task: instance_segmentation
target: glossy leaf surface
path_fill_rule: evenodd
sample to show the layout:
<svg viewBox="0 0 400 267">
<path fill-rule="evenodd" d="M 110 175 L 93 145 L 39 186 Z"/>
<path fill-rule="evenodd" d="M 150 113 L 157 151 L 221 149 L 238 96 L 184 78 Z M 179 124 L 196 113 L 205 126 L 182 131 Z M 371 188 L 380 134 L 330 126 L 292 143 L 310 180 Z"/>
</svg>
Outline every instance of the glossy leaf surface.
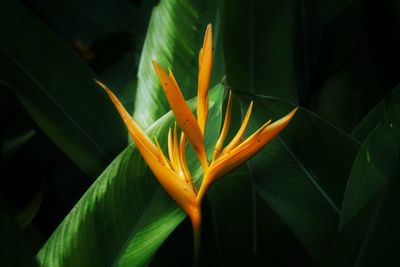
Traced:
<svg viewBox="0 0 400 267">
<path fill-rule="evenodd" d="M 185 218 L 185 214 L 158 184 L 136 149 L 132 145 L 123 151 L 109 166 L 94 183 L 65 219 L 39 253 L 38 257 L 43 266 L 88 266 L 92 265 L 101 266 L 142 266 L 149 263 L 156 250 L 181 221 Z M 210 95 L 211 109 L 208 123 L 210 128 L 218 128 L 221 120 L 221 106 L 224 92 L 222 86 L 217 86 Z M 156 136 L 162 145 L 166 143 L 168 130 L 174 119 L 171 111 L 152 125 L 147 131 L 148 136 Z M 193 174 L 197 180 L 202 175 L 201 168 L 193 154 L 187 162 Z M 212 132 L 208 136 L 205 146 L 210 147 L 216 142 L 217 132 Z M 190 101 L 192 108 L 196 99 Z M 98 240 L 107 240 L 107 242 L 98 242 Z"/>
</svg>

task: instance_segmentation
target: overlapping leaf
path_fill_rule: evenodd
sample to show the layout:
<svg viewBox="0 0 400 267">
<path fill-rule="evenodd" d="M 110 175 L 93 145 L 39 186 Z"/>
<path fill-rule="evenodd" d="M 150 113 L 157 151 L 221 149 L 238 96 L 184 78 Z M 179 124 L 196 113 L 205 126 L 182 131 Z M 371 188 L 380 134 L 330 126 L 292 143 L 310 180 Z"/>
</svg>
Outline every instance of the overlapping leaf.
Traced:
<svg viewBox="0 0 400 267">
<path fill-rule="evenodd" d="M 7 0 L 3 3 L 0 12 L 0 27 L 2 31 L 2 36 L 0 40 L 0 57 L 1 61 L 0 78 L 13 88 L 20 101 L 41 128 L 63 152 L 67 154 L 80 168 L 93 177 L 97 176 L 103 169 L 125 145 L 126 141 L 123 124 L 119 120 L 114 109 L 95 84 L 93 80 L 94 75 L 86 65 L 56 36 L 52 32 L 18 1 Z"/>
<path fill-rule="evenodd" d="M 184 219 L 185 215 L 157 183 L 150 170 L 146 169 L 144 162 L 136 149 L 132 147 L 128 147 L 117 157 L 89 189 L 54 233 L 38 255 L 40 262 L 44 266 L 141 266 L 149 262 L 157 249 L 180 222 Z M 211 129 L 219 128 L 221 120 L 221 104 L 223 100 L 223 90 L 221 86 L 217 86 L 210 94 L 210 104 L 211 108 L 208 124 Z M 153 124 L 146 132 L 151 136 L 156 135 L 160 141 L 165 144 L 168 130 L 174 119 L 171 111 Z M 195 156 L 191 155 L 188 161 L 189 166 L 196 179 L 201 175 L 201 168 Z M 206 143 L 207 148 L 216 142 L 218 132 L 210 130 Z M 194 106 L 195 100 L 189 105 Z"/>
<path fill-rule="evenodd" d="M 294 58 L 295 44 L 294 40 L 295 20 L 295 13 L 298 7 L 295 1 L 251 1 L 221 1 L 221 7 L 223 26 L 223 41 L 224 47 L 223 51 L 225 56 L 227 72 L 227 77 L 231 86 L 238 90 L 247 90 L 251 92 L 275 96 L 296 102 L 297 98 L 296 85 L 294 69 Z"/>
<path fill-rule="evenodd" d="M 398 223 L 400 218 L 397 211 L 399 188 L 398 145 L 400 144 L 398 124 L 400 117 L 398 86 L 392 93 L 378 104 L 364 119 L 357 132 L 363 136 L 369 129 L 370 133 L 365 139 L 356 158 L 350 174 L 343 202 L 340 220 L 340 234 L 322 259 L 319 266 L 362 266 L 369 265 L 394 266 L 398 265 L 398 258 L 393 249 L 399 241 Z"/>
<path fill-rule="evenodd" d="M 314 258 L 318 258 L 322 251 L 332 240 L 336 236 L 340 209 L 343 194 L 348 175 L 359 145 L 355 140 L 307 110 L 300 109 L 291 122 L 278 138 L 273 141 L 261 152 L 249 162 L 258 193 L 285 223 Z M 254 104 L 255 108 L 254 115 L 249 127 L 254 130 L 259 125 L 270 118 L 276 119 L 285 114 L 295 106 L 275 98 L 256 95 L 250 97 L 256 100 Z M 248 96 L 242 94 L 241 98 L 247 103 Z"/>
<path fill-rule="evenodd" d="M 377 117 L 381 117 L 381 119 L 365 140 L 357 156 L 352 169 L 347 186 L 342 209 L 340 224 L 341 228 L 345 226 L 375 199 L 388 187 L 397 180 L 399 173 L 399 164 L 400 134 L 400 90 L 397 88 L 384 100 L 366 118 L 374 121 Z"/>
<path fill-rule="evenodd" d="M 145 41 L 140 62 L 138 74 L 138 84 L 136 93 L 135 104 L 134 118 L 140 125 L 147 126 L 169 110 L 168 104 L 164 97 L 159 81 L 153 70 L 152 61 L 153 59 L 165 68 L 170 67 L 174 73 L 185 98 L 190 98 L 195 96 L 197 92 L 197 71 L 198 51 L 202 42 L 207 23 L 214 21 L 216 13 L 216 6 L 214 1 L 184 0 L 161 0 L 158 6 L 155 7 L 152 14 Z M 145 108 L 149 112 L 142 112 Z"/>
</svg>

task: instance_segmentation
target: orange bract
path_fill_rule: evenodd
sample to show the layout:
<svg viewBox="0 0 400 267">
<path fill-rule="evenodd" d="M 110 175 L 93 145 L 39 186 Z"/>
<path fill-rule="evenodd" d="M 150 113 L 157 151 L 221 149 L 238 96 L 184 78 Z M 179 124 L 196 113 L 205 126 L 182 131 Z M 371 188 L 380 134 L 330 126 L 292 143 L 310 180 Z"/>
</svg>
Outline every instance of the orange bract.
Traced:
<svg viewBox="0 0 400 267">
<path fill-rule="evenodd" d="M 216 180 L 234 169 L 249 159 L 264 147 L 269 141 L 283 130 L 293 117 L 297 108 L 282 118 L 271 124 L 271 120 L 267 122 L 251 135 L 243 140 L 244 135 L 250 119 L 253 106 L 253 102 L 251 102 L 244 118 L 241 126 L 234 137 L 224 149 L 224 142 L 228 133 L 231 119 L 232 99 L 232 91 L 229 92 L 228 102 L 223 125 L 219 138 L 215 146 L 211 162 L 207 159 L 204 141 L 204 133 L 208 112 L 208 96 L 213 58 L 212 26 L 208 25 L 204 39 L 203 46 L 200 50 L 199 55 L 198 93 L 197 100 L 197 120 L 182 95 L 178 83 L 170 69 L 168 75 L 157 62 L 153 61 L 153 65 L 169 104 L 179 126 L 183 130 L 179 138 L 176 123 L 173 130 L 169 129 L 168 138 L 168 159 L 164 154 L 156 137 L 154 144 L 132 118 L 114 94 L 101 82 L 96 81 L 108 94 L 121 116 L 137 148 L 160 183 L 168 193 L 189 216 L 192 222 L 195 236 L 195 247 L 198 247 L 201 219 L 201 201 L 210 185 Z M 193 183 L 186 159 L 186 137 L 195 152 L 203 169 L 203 178 L 198 192 Z"/>
<path fill-rule="evenodd" d="M 131 117 L 118 99 L 105 85 L 98 81 L 96 81 L 107 93 L 116 107 L 122 118 L 127 128 L 130 135 L 134 141 L 137 148 L 160 183 L 171 196 L 189 216 L 193 216 L 197 214 L 197 207 L 196 194 L 193 188 L 191 181 L 189 182 L 180 171 L 181 166 L 186 163 L 181 161 L 181 154 L 177 153 L 177 147 L 178 145 L 176 141 L 169 145 L 169 150 L 173 150 L 169 160 L 168 160 L 156 140 L 156 146 L 147 136 Z M 174 133 L 176 136 L 176 126 Z"/>
</svg>

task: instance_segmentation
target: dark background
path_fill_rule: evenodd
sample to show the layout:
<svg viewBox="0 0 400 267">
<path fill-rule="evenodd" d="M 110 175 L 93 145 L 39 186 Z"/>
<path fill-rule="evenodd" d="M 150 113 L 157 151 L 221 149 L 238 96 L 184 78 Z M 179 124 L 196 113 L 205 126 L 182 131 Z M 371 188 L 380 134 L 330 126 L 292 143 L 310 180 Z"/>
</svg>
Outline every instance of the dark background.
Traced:
<svg viewBox="0 0 400 267">
<path fill-rule="evenodd" d="M 299 105 L 319 114 L 344 131 L 350 133 L 366 114 L 400 82 L 400 1 L 380 1 L 364 0 L 352 1 L 321 30 L 315 30 L 328 14 L 319 13 L 318 5 L 324 4 L 329 5 L 330 1 L 297 1 L 300 8 L 296 18 L 298 30 L 294 40 L 297 46 L 294 61 L 298 66 L 294 75 L 303 89 L 299 95 Z M 3 82 L 0 86 L 0 153 L 0 204 L 3 213 L 10 218 L 16 219 L 25 208 L 37 205 L 37 209 L 31 221 L 21 233 L 27 249 L 35 254 L 94 180 L 74 164 L 48 137 L 34 121 L 21 104 L 12 89 Z M 141 49 L 144 41 L 152 7 L 157 4 L 156 0 L 141 1 L 130 0 L 125 2 L 132 7 L 132 14 L 125 10 L 112 10 L 109 18 L 103 17 L 105 1 L 75 1 L 27 0 L 22 2 L 61 39 L 98 75 L 110 72 L 110 68 L 128 57 L 133 58 L 129 72 L 135 75 L 139 62 Z M 268 249 L 269 266 L 309 266 L 313 263 L 302 246 L 287 229 L 283 229 L 274 241 L 265 245 Z M 154 258 L 153 266 L 176 266 L 176 257 L 188 267 L 191 262 L 191 232 L 191 225 L 187 220 L 173 232 Z M 219 265 L 217 249 L 212 234 L 204 237 L 203 266 Z M 327 93 L 324 86 L 333 79 L 340 85 Z M 211 221 L 206 203 L 204 227 L 210 229 Z M 331 112 L 330 105 L 339 105 L 339 112 Z M 251 265 L 264 266 L 255 257 Z M 261 25 L 257 25 L 257 34 L 263 34 Z M 121 17 L 119 23 L 115 22 L 118 13 Z M 115 156 L 120 151 L 116 147 Z"/>
</svg>

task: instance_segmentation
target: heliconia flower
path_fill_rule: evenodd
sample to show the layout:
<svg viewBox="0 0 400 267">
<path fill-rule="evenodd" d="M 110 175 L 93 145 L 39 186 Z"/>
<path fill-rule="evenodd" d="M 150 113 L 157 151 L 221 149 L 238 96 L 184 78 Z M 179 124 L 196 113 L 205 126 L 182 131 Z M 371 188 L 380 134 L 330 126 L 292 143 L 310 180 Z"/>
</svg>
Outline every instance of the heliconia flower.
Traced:
<svg viewBox="0 0 400 267">
<path fill-rule="evenodd" d="M 250 118 L 253 106 L 253 102 L 251 102 L 240 128 L 235 136 L 224 149 L 223 145 L 228 132 L 231 118 L 232 98 L 232 93 L 229 92 L 228 102 L 223 127 L 221 131 L 220 136 L 216 144 L 211 162 L 207 159 L 204 146 L 204 132 L 208 111 L 208 93 L 211 75 L 213 51 L 212 45 L 212 28 L 210 23 L 207 28 L 202 47 L 199 53 L 199 67 L 198 84 L 197 107 L 197 121 L 196 119 L 185 101 L 178 84 L 170 69 L 168 76 L 158 63 L 153 61 L 153 65 L 170 106 L 180 127 L 186 135 L 194 149 L 200 161 L 204 171 L 203 178 L 197 197 L 199 205 L 205 193 L 211 184 L 216 180 L 234 169 L 246 161 L 254 155 L 260 150 L 287 125 L 296 112 L 297 108 L 292 111 L 284 117 L 271 124 L 271 121 L 266 122 L 263 126 L 250 136 L 244 140 L 242 140 Z"/>
<path fill-rule="evenodd" d="M 185 133 L 181 133 L 180 142 L 178 142 L 177 128 L 175 124 L 173 135 L 169 130 L 168 144 L 169 160 L 164 154 L 156 138 L 155 145 L 146 134 L 133 119 L 118 99 L 105 84 L 95 80 L 106 92 L 114 104 L 123 120 L 137 148 L 159 182 L 168 193 L 188 215 L 191 219 L 194 225 L 200 224 L 201 219 L 199 207 L 196 198 L 196 191 L 192 183 L 192 179 L 186 161 L 186 148 Z"/>
<path fill-rule="evenodd" d="M 232 140 L 224 148 L 224 143 L 228 133 L 231 119 L 232 99 L 232 92 L 230 91 L 223 125 L 219 138 L 215 146 L 213 155 L 210 162 L 207 158 L 204 139 L 205 129 L 208 113 L 208 92 L 210 84 L 213 56 L 212 26 L 208 25 L 202 47 L 199 53 L 199 67 L 196 118 L 187 104 L 182 94 L 178 84 L 170 69 L 168 75 L 157 62 L 153 61 L 154 68 L 177 123 L 182 130 L 180 137 L 178 137 L 178 128 L 176 123 L 172 131 L 170 128 L 168 135 L 168 159 L 165 155 L 157 139 L 154 144 L 125 109 L 116 96 L 101 82 L 96 81 L 107 93 L 116 107 L 139 151 L 159 182 L 168 193 L 187 214 L 192 222 L 194 234 L 194 259 L 198 258 L 199 252 L 201 221 L 201 202 L 209 186 L 218 179 L 230 172 L 248 160 L 264 147 L 277 135 L 283 130 L 293 117 L 297 110 L 296 108 L 282 118 L 272 123 L 268 121 L 252 134 L 246 138 L 244 137 L 250 118 L 254 102 L 251 102 L 239 130 Z M 201 164 L 203 171 L 203 178 L 199 190 L 193 185 L 191 174 L 186 160 L 186 137 L 194 150 Z"/>
</svg>

